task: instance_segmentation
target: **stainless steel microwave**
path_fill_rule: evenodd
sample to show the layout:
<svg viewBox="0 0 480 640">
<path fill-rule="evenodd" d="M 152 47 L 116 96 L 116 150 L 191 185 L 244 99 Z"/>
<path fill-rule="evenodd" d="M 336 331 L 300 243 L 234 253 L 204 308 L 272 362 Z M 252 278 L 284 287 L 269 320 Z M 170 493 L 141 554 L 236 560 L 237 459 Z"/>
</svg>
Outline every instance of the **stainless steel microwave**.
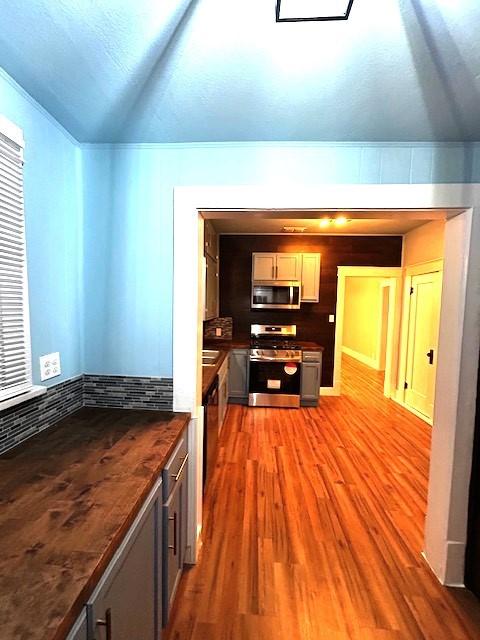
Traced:
<svg viewBox="0 0 480 640">
<path fill-rule="evenodd" d="M 253 281 L 252 286 L 251 309 L 300 309 L 301 287 L 300 282 L 296 281 Z"/>
</svg>

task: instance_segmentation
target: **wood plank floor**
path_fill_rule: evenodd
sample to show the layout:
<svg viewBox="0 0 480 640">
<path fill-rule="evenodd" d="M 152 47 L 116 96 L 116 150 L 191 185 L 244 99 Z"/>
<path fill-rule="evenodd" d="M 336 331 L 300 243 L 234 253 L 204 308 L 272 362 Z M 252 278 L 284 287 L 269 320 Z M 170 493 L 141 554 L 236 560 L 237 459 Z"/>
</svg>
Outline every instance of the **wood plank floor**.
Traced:
<svg viewBox="0 0 480 640">
<path fill-rule="evenodd" d="M 459 640 L 480 638 L 480 604 L 468 591 L 441 587 L 421 557 L 429 462 L 430 426 L 382 396 L 382 377 L 347 356 L 344 361 L 342 397 L 322 397 L 320 408 L 295 410 L 249 408 L 231 405 L 220 441 L 218 462 L 206 497 L 203 545 L 199 564 L 184 574 L 168 631 L 167 640 Z"/>
</svg>

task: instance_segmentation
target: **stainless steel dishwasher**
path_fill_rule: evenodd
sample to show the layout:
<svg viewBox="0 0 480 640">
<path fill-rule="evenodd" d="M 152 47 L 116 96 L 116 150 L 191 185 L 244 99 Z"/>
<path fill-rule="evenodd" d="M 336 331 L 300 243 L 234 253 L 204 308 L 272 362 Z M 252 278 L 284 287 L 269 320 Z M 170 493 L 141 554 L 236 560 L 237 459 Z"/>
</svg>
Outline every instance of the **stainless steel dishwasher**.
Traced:
<svg viewBox="0 0 480 640">
<path fill-rule="evenodd" d="M 204 430 L 203 453 L 203 491 L 205 491 L 208 482 L 211 476 L 214 466 L 215 461 L 219 427 L 218 422 L 219 418 L 218 395 L 218 375 L 208 390 L 204 405 Z"/>
</svg>

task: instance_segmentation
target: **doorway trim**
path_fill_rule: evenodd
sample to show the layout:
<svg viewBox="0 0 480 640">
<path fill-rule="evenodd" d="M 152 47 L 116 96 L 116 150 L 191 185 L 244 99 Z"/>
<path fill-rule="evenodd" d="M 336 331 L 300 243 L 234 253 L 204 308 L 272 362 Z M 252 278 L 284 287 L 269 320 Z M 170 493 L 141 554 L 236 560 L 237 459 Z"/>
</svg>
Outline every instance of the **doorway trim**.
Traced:
<svg viewBox="0 0 480 640">
<path fill-rule="evenodd" d="M 396 382 L 395 373 L 397 369 L 396 353 L 398 352 L 398 344 L 395 339 L 398 335 L 400 324 L 400 306 L 399 293 L 401 289 L 401 281 L 403 272 L 402 267 L 360 267 L 340 266 L 337 271 L 338 275 L 336 316 L 334 358 L 334 371 L 333 386 L 331 395 L 339 396 L 341 392 L 341 381 L 345 301 L 346 283 L 346 277 L 373 277 L 388 280 L 389 292 L 389 309 L 384 393 L 389 397 Z M 387 285 L 382 283 L 382 287 Z"/>
<path fill-rule="evenodd" d="M 283 186 L 273 183 L 261 186 L 174 187 L 174 262 L 173 365 L 174 411 L 190 411 L 193 419 L 189 445 L 193 463 L 189 486 L 192 496 L 189 525 L 190 561 L 194 561 L 199 549 L 198 538 L 201 528 L 201 443 L 203 435 L 203 423 L 201 407 L 201 366 L 199 357 L 202 344 L 202 319 L 200 315 L 199 268 L 201 253 L 200 210 L 239 211 L 264 210 L 273 214 L 283 210 L 308 210 L 316 212 L 338 210 L 416 211 L 420 209 L 440 210 L 453 209 L 456 216 L 447 221 L 444 280 L 444 300 L 440 329 L 435 426 L 433 432 L 428 503 L 425 533 L 425 556 L 440 581 L 447 584 L 463 584 L 465 548 L 467 531 L 468 497 L 475 416 L 476 386 L 480 340 L 480 252 L 476 249 L 480 244 L 480 184 L 433 184 Z"/>
</svg>

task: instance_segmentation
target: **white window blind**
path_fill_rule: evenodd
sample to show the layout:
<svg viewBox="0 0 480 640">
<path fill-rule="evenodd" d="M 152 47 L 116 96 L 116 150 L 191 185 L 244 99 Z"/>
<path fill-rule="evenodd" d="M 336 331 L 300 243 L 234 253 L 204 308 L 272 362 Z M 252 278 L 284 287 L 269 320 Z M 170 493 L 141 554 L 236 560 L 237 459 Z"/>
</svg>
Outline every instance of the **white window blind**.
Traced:
<svg viewBox="0 0 480 640">
<path fill-rule="evenodd" d="M 32 386 L 26 263 L 23 187 L 23 149 L 15 142 L 11 140 L 0 132 L 0 402 L 29 390 Z"/>
</svg>

